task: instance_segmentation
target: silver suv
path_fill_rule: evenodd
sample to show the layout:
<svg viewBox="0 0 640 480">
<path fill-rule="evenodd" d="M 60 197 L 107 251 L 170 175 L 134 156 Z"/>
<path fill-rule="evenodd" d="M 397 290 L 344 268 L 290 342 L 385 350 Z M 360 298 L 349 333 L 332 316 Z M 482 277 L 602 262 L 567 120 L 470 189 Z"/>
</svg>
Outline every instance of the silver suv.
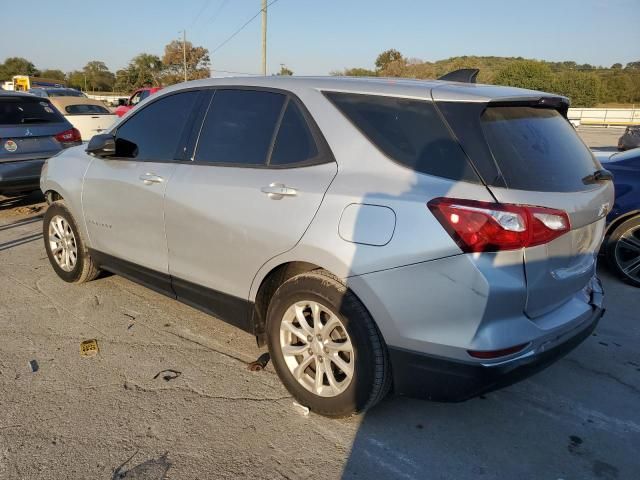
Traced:
<svg viewBox="0 0 640 480">
<path fill-rule="evenodd" d="M 276 372 L 295 399 L 322 415 L 342 416 L 363 411 L 383 398 L 391 388 L 398 394 L 441 400 L 462 400 L 518 380 L 553 361 L 589 336 L 602 314 L 602 289 L 596 275 L 596 260 L 614 190 L 608 176 L 566 120 L 567 99 L 539 92 L 456 82 L 333 78 L 238 78 L 201 80 L 168 88 L 142 102 L 107 134 L 95 136 L 87 147 L 74 147 L 48 161 L 40 185 L 50 203 L 44 222 L 45 247 L 53 268 L 64 281 L 79 283 L 94 279 L 102 269 L 119 274 L 200 309 L 255 335 L 260 345 L 267 344 Z"/>
</svg>

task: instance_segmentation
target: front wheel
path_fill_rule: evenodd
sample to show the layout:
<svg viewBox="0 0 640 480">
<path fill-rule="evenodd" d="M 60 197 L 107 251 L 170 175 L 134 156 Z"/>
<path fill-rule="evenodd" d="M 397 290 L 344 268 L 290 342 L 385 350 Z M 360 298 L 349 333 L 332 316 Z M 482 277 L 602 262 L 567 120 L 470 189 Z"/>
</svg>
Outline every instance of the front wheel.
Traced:
<svg viewBox="0 0 640 480">
<path fill-rule="evenodd" d="M 606 253 L 609 264 L 616 274 L 632 285 L 640 288 L 640 217 L 636 217 L 625 221 L 616 228 L 608 238 L 606 246 Z"/>
<path fill-rule="evenodd" d="M 287 389 L 299 402 L 319 414 L 334 417 L 341 417 L 362 412 L 379 402 L 389 391 L 391 376 L 386 346 L 372 318 L 357 297 L 334 276 L 322 269 L 292 277 L 280 286 L 270 302 L 267 317 L 267 334 L 269 349 L 275 369 Z"/>
<path fill-rule="evenodd" d="M 63 201 L 56 201 L 49 206 L 44 216 L 43 225 L 43 234 L 46 252 L 52 266 L 57 275 L 66 282 L 75 283 L 81 283 L 92 280 L 98 276 L 99 270 L 93 262 L 73 216 Z"/>
</svg>

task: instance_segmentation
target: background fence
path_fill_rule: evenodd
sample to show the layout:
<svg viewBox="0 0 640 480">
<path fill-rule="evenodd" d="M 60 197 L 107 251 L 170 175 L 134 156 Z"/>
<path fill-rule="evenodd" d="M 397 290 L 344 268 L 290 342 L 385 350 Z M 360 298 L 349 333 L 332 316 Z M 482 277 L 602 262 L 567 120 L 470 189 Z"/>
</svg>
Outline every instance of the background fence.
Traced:
<svg viewBox="0 0 640 480">
<path fill-rule="evenodd" d="M 633 108 L 570 108 L 568 112 L 568 118 L 571 120 L 579 120 L 582 125 L 596 125 L 613 126 L 640 125 L 640 106 Z"/>
</svg>

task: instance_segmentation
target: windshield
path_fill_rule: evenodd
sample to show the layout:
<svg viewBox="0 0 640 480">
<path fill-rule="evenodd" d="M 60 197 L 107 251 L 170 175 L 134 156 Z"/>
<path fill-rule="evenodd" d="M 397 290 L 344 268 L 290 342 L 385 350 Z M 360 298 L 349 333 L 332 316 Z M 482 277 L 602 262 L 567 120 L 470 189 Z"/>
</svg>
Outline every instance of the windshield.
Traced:
<svg viewBox="0 0 640 480">
<path fill-rule="evenodd" d="M 65 121 L 60 113 L 47 101 L 41 98 L 15 97 L 0 97 L 0 125 L 16 125 L 46 123 L 59 123 Z"/>
<path fill-rule="evenodd" d="M 568 121 L 555 110 L 547 108 L 537 108 L 522 106 L 487 107 L 481 118 L 481 123 L 485 138 L 507 186 L 513 189 L 563 192 L 584 190 L 590 187 L 581 180 L 592 174 L 598 167 L 592 153 L 584 144 Z"/>
</svg>

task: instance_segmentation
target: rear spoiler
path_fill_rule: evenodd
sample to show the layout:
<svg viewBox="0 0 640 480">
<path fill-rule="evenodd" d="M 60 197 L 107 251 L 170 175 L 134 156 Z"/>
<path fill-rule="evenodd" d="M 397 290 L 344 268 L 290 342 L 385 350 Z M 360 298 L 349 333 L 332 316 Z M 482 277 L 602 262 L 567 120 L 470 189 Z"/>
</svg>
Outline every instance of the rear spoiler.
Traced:
<svg viewBox="0 0 640 480">
<path fill-rule="evenodd" d="M 455 70 L 444 75 L 438 78 L 437 80 L 448 81 L 452 81 L 466 83 L 476 83 L 476 79 L 480 69 L 472 68 L 468 68 L 466 69 L 461 69 Z"/>
</svg>

